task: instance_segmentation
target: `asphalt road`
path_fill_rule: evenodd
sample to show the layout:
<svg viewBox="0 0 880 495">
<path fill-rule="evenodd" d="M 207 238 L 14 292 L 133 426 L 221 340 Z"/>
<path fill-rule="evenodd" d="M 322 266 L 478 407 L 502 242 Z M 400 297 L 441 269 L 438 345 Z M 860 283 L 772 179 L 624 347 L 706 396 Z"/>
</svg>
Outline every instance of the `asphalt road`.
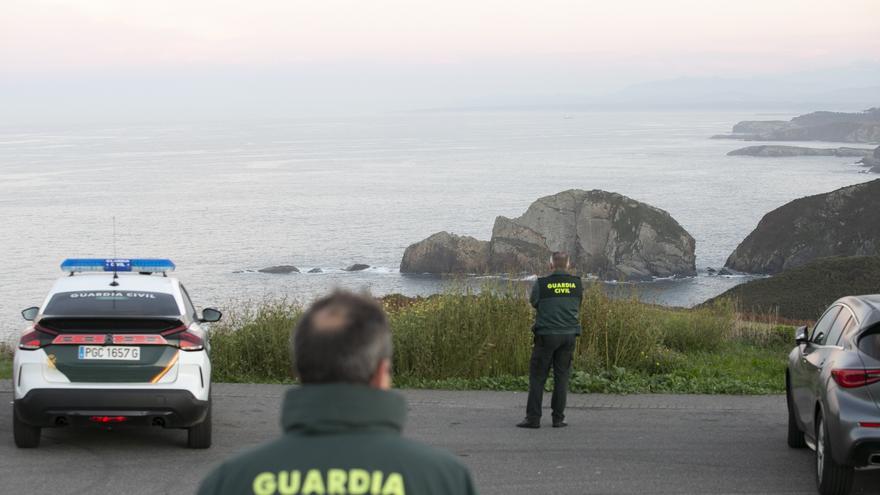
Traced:
<svg viewBox="0 0 880 495">
<path fill-rule="evenodd" d="M 523 430 L 512 427 L 523 415 L 525 395 L 518 393 L 424 391 L 405 391 L 411 408 L 406 434 L 458 454 L 471 468 L 481 494 L 563 494 L 806 494 L 815 493 L 812 451 L 793 451 L 785 445 L 785 408 L 782 396 L 572 395 L 569 400 L 568 429 Z M 151 429 L 137 430 L 45 430 L 39 450 L 19 450 L 14 446 L 11 433 L 11 407 L 0 408 L 0 492 L 7 494 L 112 494 L 193 493 L 203 475 L 220 460 L 279 434 L 278 413 L 284 386 L 218 384 L 214 390 L 214 447 L 204 452 L 185 449 L 185 431 Z M 880 471 L 858 472 L 853 493 L 880 494 Z M 10 382 L 0 380 L 0 397 L 11 401 Z"/>
</svg>

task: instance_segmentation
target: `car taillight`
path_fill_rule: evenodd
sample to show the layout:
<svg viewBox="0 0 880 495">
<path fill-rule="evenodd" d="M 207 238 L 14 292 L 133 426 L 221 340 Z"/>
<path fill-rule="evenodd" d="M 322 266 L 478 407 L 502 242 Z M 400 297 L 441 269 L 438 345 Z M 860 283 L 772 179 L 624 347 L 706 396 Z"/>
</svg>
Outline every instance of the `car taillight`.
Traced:
<svg viewBox="0 0 880 495">
<path fill-rule="evenodd" d="M 57 332 L 41 327 L 38 325 L 34 325 L 34 326 L 25 331 L 21 337 L 19 343 L 19 348 L 25 350 L 37 350 L 51 342 L 46 338 L 57 335 Z"/>
<path fill-rule="evenodd" d="M 128 418 L 124 416 L 90 416 L 89 420 L 96 423 L 104 423 L 102 424 L 111 423 L 119 423 L 124 422 L 128 420 Z"/>
<path fill-rule="evenodd" d="M 168 345 L 166 340 L 162 335 L 144 334 L 118 334 L 112 336 L 112 341 L 114 345 Z"/>
<path fill-rule="evenodd" d="M 204 349 L 205 339 L 205 335 L 203 331 L 197 327 L 189 327 L 182 326 L 161 333 L 167 337 L 173 337 L 178 339 L 177 347 L 185 351 L 196 351 Z"/>
<path fill-rule="evenodd" d="M 875 383 L 880 382 L 880 369 L 868 370 L 870 369 L 836 369 L 831 372 L 836 383 L 843 388 L 853 388 L 860 387 Z"/>
<path fill-rule="evenodd" d="M 179 346 L 181 350 L 192 351 L 200 350 L 204 349 L 204 340 L 203 336 L 197 334 L 192 328 L 178 335 L 180 339 Z"/>
<path fill-rule="evenodd" d="M 26 350 L 35 350 L 41 348 L 43 345 L 41 338 L 40 331 L 32 330 L 22 335 L 19 344 L 19 348 Z"/>
<path fill-rule="evenodd" d="M 101 345 L 106 343 L 106 335 L 100 334 L 67 334 L 63 335 L 59 335 L 51 342 L 56 345 L 79 344 L 84 344 Z"/>
</svg>

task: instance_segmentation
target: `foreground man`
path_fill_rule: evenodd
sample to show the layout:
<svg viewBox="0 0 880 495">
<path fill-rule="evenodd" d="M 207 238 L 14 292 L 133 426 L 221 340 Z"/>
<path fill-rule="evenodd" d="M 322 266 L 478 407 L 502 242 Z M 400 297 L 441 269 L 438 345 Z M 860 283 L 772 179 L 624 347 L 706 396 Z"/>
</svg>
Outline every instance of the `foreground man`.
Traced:
<svg viewBox="0 0 880 495">
<path fill-rule="evenodd" d="M 516 425 L 522 428 L 539 428 L 542 411 L 543 391 L 551 365 L 554 373 L 554 388 L 551 402 L 553 427 L 566 427 L 564 412 L 571 364 L 577 336 L 581 333 L 579 314 L 583 291 L 581 278 L 569 274 L 570 263 L 568 255 L 563 252 L 553 252 L 550 267 L 552 272 L 549 276 L 538 278 L 531 291 L 530 302 L 537 309 L 535 322 L 533 326 L 534 338 L 534 346 L 530 364 L 529 390 L 525 420 Z"/>
<path fill-rule="evenodd" d="M 372 495 L 457 494 L 468 495 L 476 493 L 468 470 L 452 456 L 405 439 L 400 436 L 407 408 L 403 397 L 391 391 L 391 334 L 385 314 L 374 300 L 345 292 L 337 292 L 314 303 L 302 317 L 294 332 L 292 358 L 302 386 L 288 391 L 283 404 L 282 417 L 283 436 L 222 464 L 203 481 L 199 494 L 349 494 Z"/>
</svg>

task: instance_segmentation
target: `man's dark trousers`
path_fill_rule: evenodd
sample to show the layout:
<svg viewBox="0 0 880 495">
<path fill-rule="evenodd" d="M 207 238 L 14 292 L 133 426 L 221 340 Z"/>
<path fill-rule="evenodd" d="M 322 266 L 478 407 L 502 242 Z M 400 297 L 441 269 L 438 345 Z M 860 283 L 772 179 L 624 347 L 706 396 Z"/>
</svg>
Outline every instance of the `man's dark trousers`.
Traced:
<svg viewBox="0 0 880 495">
<path fill-rule="evenodd" d="M 534 346 L 530 363 L 530 375 L 529 392 L 527 404 L 526 419 L 530 421 L 538 421 L 542 414 L 542 402 L 544 388 L 551 366 L 554 373 L 554 386 L 551 404 L 554 422 L 560 422 L 564 420 L 564 415 L 571 364 L 577 336 L 573 334 L 561 334 L 557 335 L 535 335 L 534 340 Z"/>
</svg>

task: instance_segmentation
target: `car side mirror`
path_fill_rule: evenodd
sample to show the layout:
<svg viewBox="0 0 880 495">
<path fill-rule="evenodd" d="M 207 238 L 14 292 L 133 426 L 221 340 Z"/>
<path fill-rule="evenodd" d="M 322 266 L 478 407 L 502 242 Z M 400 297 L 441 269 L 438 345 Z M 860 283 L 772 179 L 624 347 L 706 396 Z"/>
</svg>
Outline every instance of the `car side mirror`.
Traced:
<svg viewBox="0 0 880 495">
<path fill-rule="evenodd" d="M 21 311 L 22 317 L 27 321 L 33 321 L 39 313 L 39 307 L 30 307 Z"/>
<path fill-rule="evenodd" d="M 795 340 L 796 344 L 800 345 L 801 344 L 805 344 L 809 343 L 808 334 L 809 326 L 800 326 L 795 331 Z"/>
<path fill-rule="evenodd" d="M 222 317 L 222 313 L 218 310 L 213 308 L 206 308 L 202 311 L 202 315 L 199 322 L 215 322 L 219 321 Z"/>
</svg>

